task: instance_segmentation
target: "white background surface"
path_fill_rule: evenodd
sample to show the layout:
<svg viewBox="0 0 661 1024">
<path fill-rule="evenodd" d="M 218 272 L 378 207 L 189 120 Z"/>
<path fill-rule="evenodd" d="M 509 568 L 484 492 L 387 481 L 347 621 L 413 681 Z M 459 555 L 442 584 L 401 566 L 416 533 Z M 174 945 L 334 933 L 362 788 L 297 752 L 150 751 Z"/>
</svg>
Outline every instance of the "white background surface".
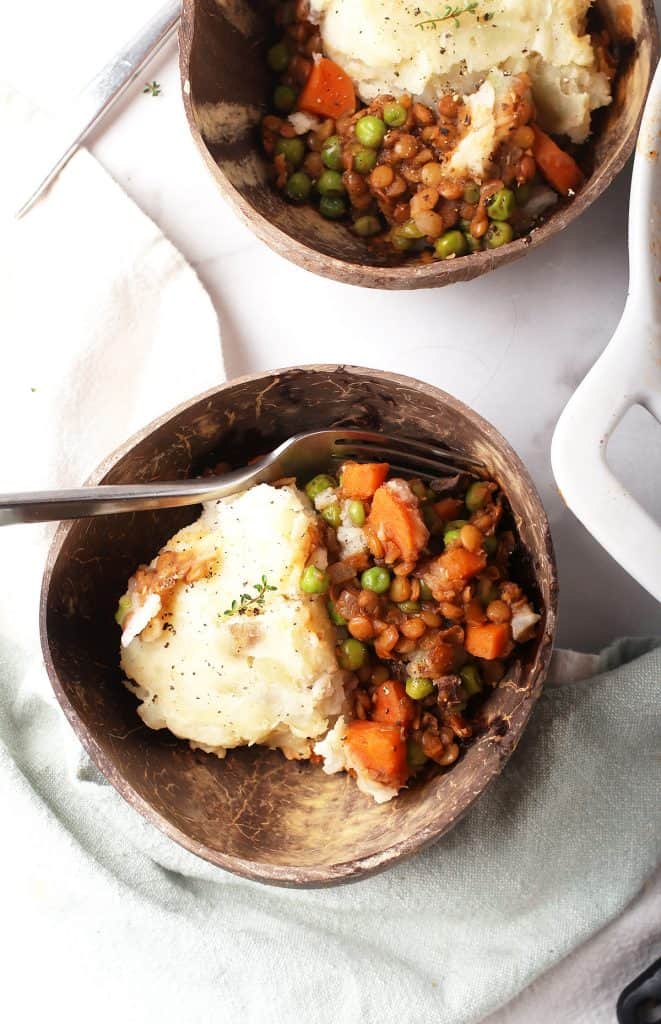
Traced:
<svg viewBox="0 0 661 1024">
<path fill-rule="evenodd" d="M 530 468 L 550 518 L 560 569 L 561 606 L 559 643 L 592 651 L 618 636 L 661 632 L 659 606 L 601 550 L 564 506 L 552 479 L 548 451 L 554 425 L 569 395 L 606 344 L 622 312 L 627 288 L 626 228 L 629 168 L 588 212 L 561 235 L 518 262 L 478 280 L 435 291 L 401 293 L 363 290 L 321 279 L 286 262 L 255 239 L 220 198 L 190 138 L 180 101 L 174 40 L 147 71 L 161 83 L 161 96 L 143 95 L 141 78 L 90 146 L 101 163 L 156 222 L 195 267 L 219 311 L 228 377 L 268 368 L 311 362 L 350 362 L 409 374 L 440 386 L 476 408 L 505 434 Z M 36 5 L 11 5 L 3 14 L 0 74 L 52 112 L 74 94 L 155 9 L 152 0 L 120 0 L 104 7 L 65 0 L 58 6 L 41 1 Z M 613 465 L 657 516 L 661 508 L 661 431 L 642 410 L 634 410 L 613 443 Z M 33 32 L 37 9 L 41 30 Z"/>
<path fill-rule="evenodd" d="M 221 200 L 189 136 L 180 101 L 175 43 L 171 43 L 147 73 L 161 83 L 161 96 L 142 95 L 143 79 L 136 84 L 90 147 L 100 162 L 165 232 L 195 268 L 211 296 L 220 320 L 228 376 L 304 362 L 346 361 L 397 371 L 435 383 L 475 407 L 504 433 L 530 468 L 549 514 L 559 562 L 561 593 L 560 644 L 586 650 L 596 649 L 619 635 L 661 633 L 660 607 L 602 552 L 566 509 L 555 489 L 548 459 L 553 426 L 569 395 L 606 344 L 624 306 L 627 280 L 626 239 L 628 172 L 621 175 L 605 197 L 560 237 L 516 263 L 482 279 L 435 292 L 390 293 L 359 290 L 317 278 L 283 261 L 254 239 Z M 118 0 L 104 7 L 71 0 L 55 5 L 39 0 L 33 4 L 4 4 L 0 46 L 0 74 L 52 113 L 81 87 L 150 14 L 158 0 Z M 628 428 L 613 444 L 613 460 L 623 477 L 658 515 L 661 510 L 661 434 L 639 411 L 630 415 Z M 556 1005 L 552 974 L 537 985 L 498 1021 L 557 1020 L 549 1008 Z M 587 991 L 585 1020 L 604 1022 L 613 1018 Z M 636 966 L 644 964 L 645 950 L 636 950 L 635 923 L 627 947 Z M 565 984 L 584 984 L 578 967 L 564 976 Z M 596 971 L 609 965 L 601 952 L 590 961 Z M 47 344 L 58 345 L 58 324 Z"/>
</svg>

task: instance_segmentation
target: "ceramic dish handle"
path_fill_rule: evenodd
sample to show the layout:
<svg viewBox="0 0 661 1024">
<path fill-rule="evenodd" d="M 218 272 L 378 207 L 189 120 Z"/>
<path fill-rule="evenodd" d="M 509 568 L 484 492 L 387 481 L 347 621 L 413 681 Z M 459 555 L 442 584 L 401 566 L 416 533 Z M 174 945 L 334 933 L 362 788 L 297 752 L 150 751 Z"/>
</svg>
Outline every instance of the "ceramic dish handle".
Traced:
<svg viewBox="0 0 661 1024">
<path fill-rule="evenodd" d="M 629 293 L 623 316 L 610 343 L 568 403 L 559 420 L 553 438 L 551 456 L 555 478 L 565 502 L 605 549 L 643 586 L 661 602 L 661 527 L 633 498 L 612 473 L 605 458 L 608 439 L 628 408 L 640 403 L 661 423 L 661 68 L 659 64 L 649 93 L 636 150 L 631 190 L 629 218 Z"/>
</svg>

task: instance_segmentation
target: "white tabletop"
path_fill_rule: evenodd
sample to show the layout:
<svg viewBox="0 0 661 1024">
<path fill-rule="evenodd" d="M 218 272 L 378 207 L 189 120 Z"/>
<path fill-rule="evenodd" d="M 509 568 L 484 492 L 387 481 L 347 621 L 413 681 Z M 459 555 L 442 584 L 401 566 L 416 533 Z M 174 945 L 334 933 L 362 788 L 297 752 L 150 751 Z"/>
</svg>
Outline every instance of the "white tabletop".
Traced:
<svg viewBox="0 0 661 1024">
<path fill-rule="evenodd" d="M 221 323 L 228 376 L 308 362 L 348 362 L 404 373 L 436 384 L 474 407 L 506 436 L 531 470 L 550 518 L 560 571 L 561 607 L 559 643 L 591 651 L 619 636 L 661 632 L 660 606 L 614 563 L 567 510 L 555 487 L 548 456 L 553 427 L 570 394 L 605 346 L 621 315 L 627 288 L 626 226 L 629 168 L 578 222 L 524 259 L 475 281 L 434 291 L 404 292 L 369 291 L 327 281 L 289 264 L 252 236 L 220 197 L 189 135 L 180 100 L 175 42 L 171 43 L 144 75 L 161 83 L 160 96 L 143 95 L 140 79 L 90 145 L 94 155 L 182 251 L 209 290 Z M 41 1 L 42 30 L 34 37 L 34 5 L 10 5 L 0 46 L 0 64 L 6 77 L 46 109 L 53 110 L 88 79 L 154 8 L 148 0 L 120 0 L 106 9 L 69 0 L 51 6 Z M 641 410 L 633 411 L 612 444 L 614 468 L 653 511 L 661 512 L 661 464 L 658 426 Z"/>
</svg>

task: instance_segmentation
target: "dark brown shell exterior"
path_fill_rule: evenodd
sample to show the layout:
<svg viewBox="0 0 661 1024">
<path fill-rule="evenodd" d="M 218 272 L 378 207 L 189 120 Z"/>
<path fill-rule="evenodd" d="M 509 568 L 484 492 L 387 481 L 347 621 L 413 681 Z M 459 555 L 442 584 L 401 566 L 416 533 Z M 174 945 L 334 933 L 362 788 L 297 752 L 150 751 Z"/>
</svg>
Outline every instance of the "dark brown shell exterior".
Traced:
<svg viewBox="0 0 661 1024">
<path fill-rule="evenodd" d="M 621 57 L 612 106 L 597 114 L 590 157 L 594 170 L 575 199 L 561 206 L 528 236 L 499 249 L 480 252 L 460 259 L 424 265 L 403 261 L 401 256 L 371 249 L 342 225 L 326 221 L 313 208 L 288 205 L 268 182 L 266 164 L 260 148 L 258 125 L 265 111 L 272 85 L 264 57 L 270 25 L 267 4 L 245 0 L 184 0 L 180 34 L 180 67 L 184 104 L 191 132 L 220 190 L 251 230 L 276 252 L 309 271 L 347 283 L 376 288 L 403 289 L 438 287 L 456 281 L 466 281 L 520 257 L 563 229 L 577 217 L 608 187 L 633 150 L 646 95 L 659 52 L 659 38 L 653 0 L 597 0 L 599 10 L 620 46 Z M 209 128 L 204 111 L 213 110 L 214 129 Z"/>
<path fill-rule="evenodd" d="M 321 366 L 290 369 L 234 381 L 186 403 L 147 428 L 101 465 L 92 482 L 121 483 L 186 477 L 222 458 L 240 464 L 299 431 L 335 425 L 362 427 L 430 439 L 447 439 L 480 458 L 507 493 L 520 534 L 523 554 L 520 568 L 545 611 L 539 639 L 530 644 L 486 705 L 489 728 L 450 772 L 413 786 L 389 804 L 377 806 L 346 775 L 328 776 L 309 763 L 288 762 L 278 753 L 256 748 L 232 751 L 224 761 L 195 750 L 166 731 L 155 732 L 141 725 L 134 698 L 123 688 L 119 666 L 119 631 L 113 619 L 117 601 L 137 564 L 147 561 L 175 531 L 198 515 L 198 508 L 110 516 L 61 525 L 54 540 L 43 580 L 40 626 L 45 661 L 58 701 L 88 753 L 124 798 L 162 831 L 202 858 L 244 876 L 280 885 L 328 885 L 371 873 L 428 845 L 452 827 L 497 775 L 516 746 L 541 689 L 551 652 L 556 620 L 556 571 L 547 518 L 526 470 L 503 438 L 475 413 L 444 392 L 411 379 L 352 367 Z"/>
</svg>

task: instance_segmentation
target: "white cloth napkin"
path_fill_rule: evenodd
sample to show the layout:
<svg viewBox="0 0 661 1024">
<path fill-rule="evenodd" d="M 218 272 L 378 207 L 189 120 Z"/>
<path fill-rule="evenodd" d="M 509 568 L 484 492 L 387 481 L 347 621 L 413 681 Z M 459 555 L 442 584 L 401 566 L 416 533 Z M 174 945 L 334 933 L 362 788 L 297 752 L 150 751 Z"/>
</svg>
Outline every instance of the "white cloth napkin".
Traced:
<svg viewBox="0 0 661 1024">
<path fill-rule="evenodd" d="M 103 458 L 140 428 L 172 406 L 225 379 L 218 321 L 211 303 L 194 272 L 154 224 L 131 201 L 84 148 L 75 155 L 40 202 L 19 222 L 12 215 L 25 198 L 26 169 L 47 123 L 7 86 L 0 86 L 0 122 L 4 144 L 0 170 L 0 334 L 4 356 L 1 381 L 0 428 L 3 450 L 1 488 L 7 491 L 79 486 Z M 0 596 L 0 608 L 12 624 L 13 639 L 34 656 L 38 580 L 21 578 Z M 0 542 L 14 565 L 29 563 L 36 574 L 43 561 L 52 528 L 36 526 L 3 530 Z M 23 595 L 25 586 L 31 593 L 30 613 L 17 622 L 11 613 L 18 587 Z"/>
<path fill-rule="evenodd" d="M 384 963 L 374 945 L 346 930 L 355 912 L 368 916 L 372 894 L 390 893 L 393 922 L 422 945 L 404 950 L 388 969 L 405 984 L 398 1020 L 416 1007 L 415 1021 L 439 1018 L 447 1010 L 431 977 L 412 970 L 436 937 L 432 920 L 411 921 L 405 890 L 423 889 L 433 852 L 379 879 L 326 894 L 276 893 L 232 878 L 186 854 L 145 823 L 107 786 L 79 747 L 54 700 L 41 661 L 37 632 L 37 607 L 41 573 L 52 527 L 5 527 L 0 533 L 4 585 L 0 589 L 0 676 L 5 694 L 0 732 L 0 776 L 4 813 L 11 817 L 0 854 L 6 888 L 3 998 L 22 1003 L 16 1019 L 30 1023 L 66 1005 L 69 1022 L 131 1020 L 244 1021 L 373 1021 Z M 5 354 L 1 385 L 2 490 L 79 485 L 102 458 L 137 429 L 174 404 L 224 379 L 217 317 L 196 276 L 152 222 L 141 213 L 84 150 L 73 159 L 44 200 L 19 224 L 7 215 L 25 198 L 19 165 L 0 161 L 0 201 L 5 209 L 0 240 L 0 336 Z M 584 954 L 560 965 L 491 1020 L 490 1024 L 556 1020 L 543 1009 L 556 1006 L 568 983 L 575 987 L 562 1019 L 601 1022 L 612 1020 L 613 984 L 595 985 L 593 970 L 607 964 L 610 974 L 643 965 L 650 948 L 656 889 L 642 911 L 640 902 L 586 945 Z M 39 139 L 41 122 L 9 89 L 0 89 L 2 129 L 7 151 L 25 155 Z M 332 961 L 321 989 L 306 986 L 306 966 L 315 948 Z M 555 662 L 561 679 L 584 678 L 596 670 L 593 658 Z M 174 959 L 160 945 L 165 934 L 173 944 Z M 513 974 L 519 949 L 512 948 Z"/>
</svg>

